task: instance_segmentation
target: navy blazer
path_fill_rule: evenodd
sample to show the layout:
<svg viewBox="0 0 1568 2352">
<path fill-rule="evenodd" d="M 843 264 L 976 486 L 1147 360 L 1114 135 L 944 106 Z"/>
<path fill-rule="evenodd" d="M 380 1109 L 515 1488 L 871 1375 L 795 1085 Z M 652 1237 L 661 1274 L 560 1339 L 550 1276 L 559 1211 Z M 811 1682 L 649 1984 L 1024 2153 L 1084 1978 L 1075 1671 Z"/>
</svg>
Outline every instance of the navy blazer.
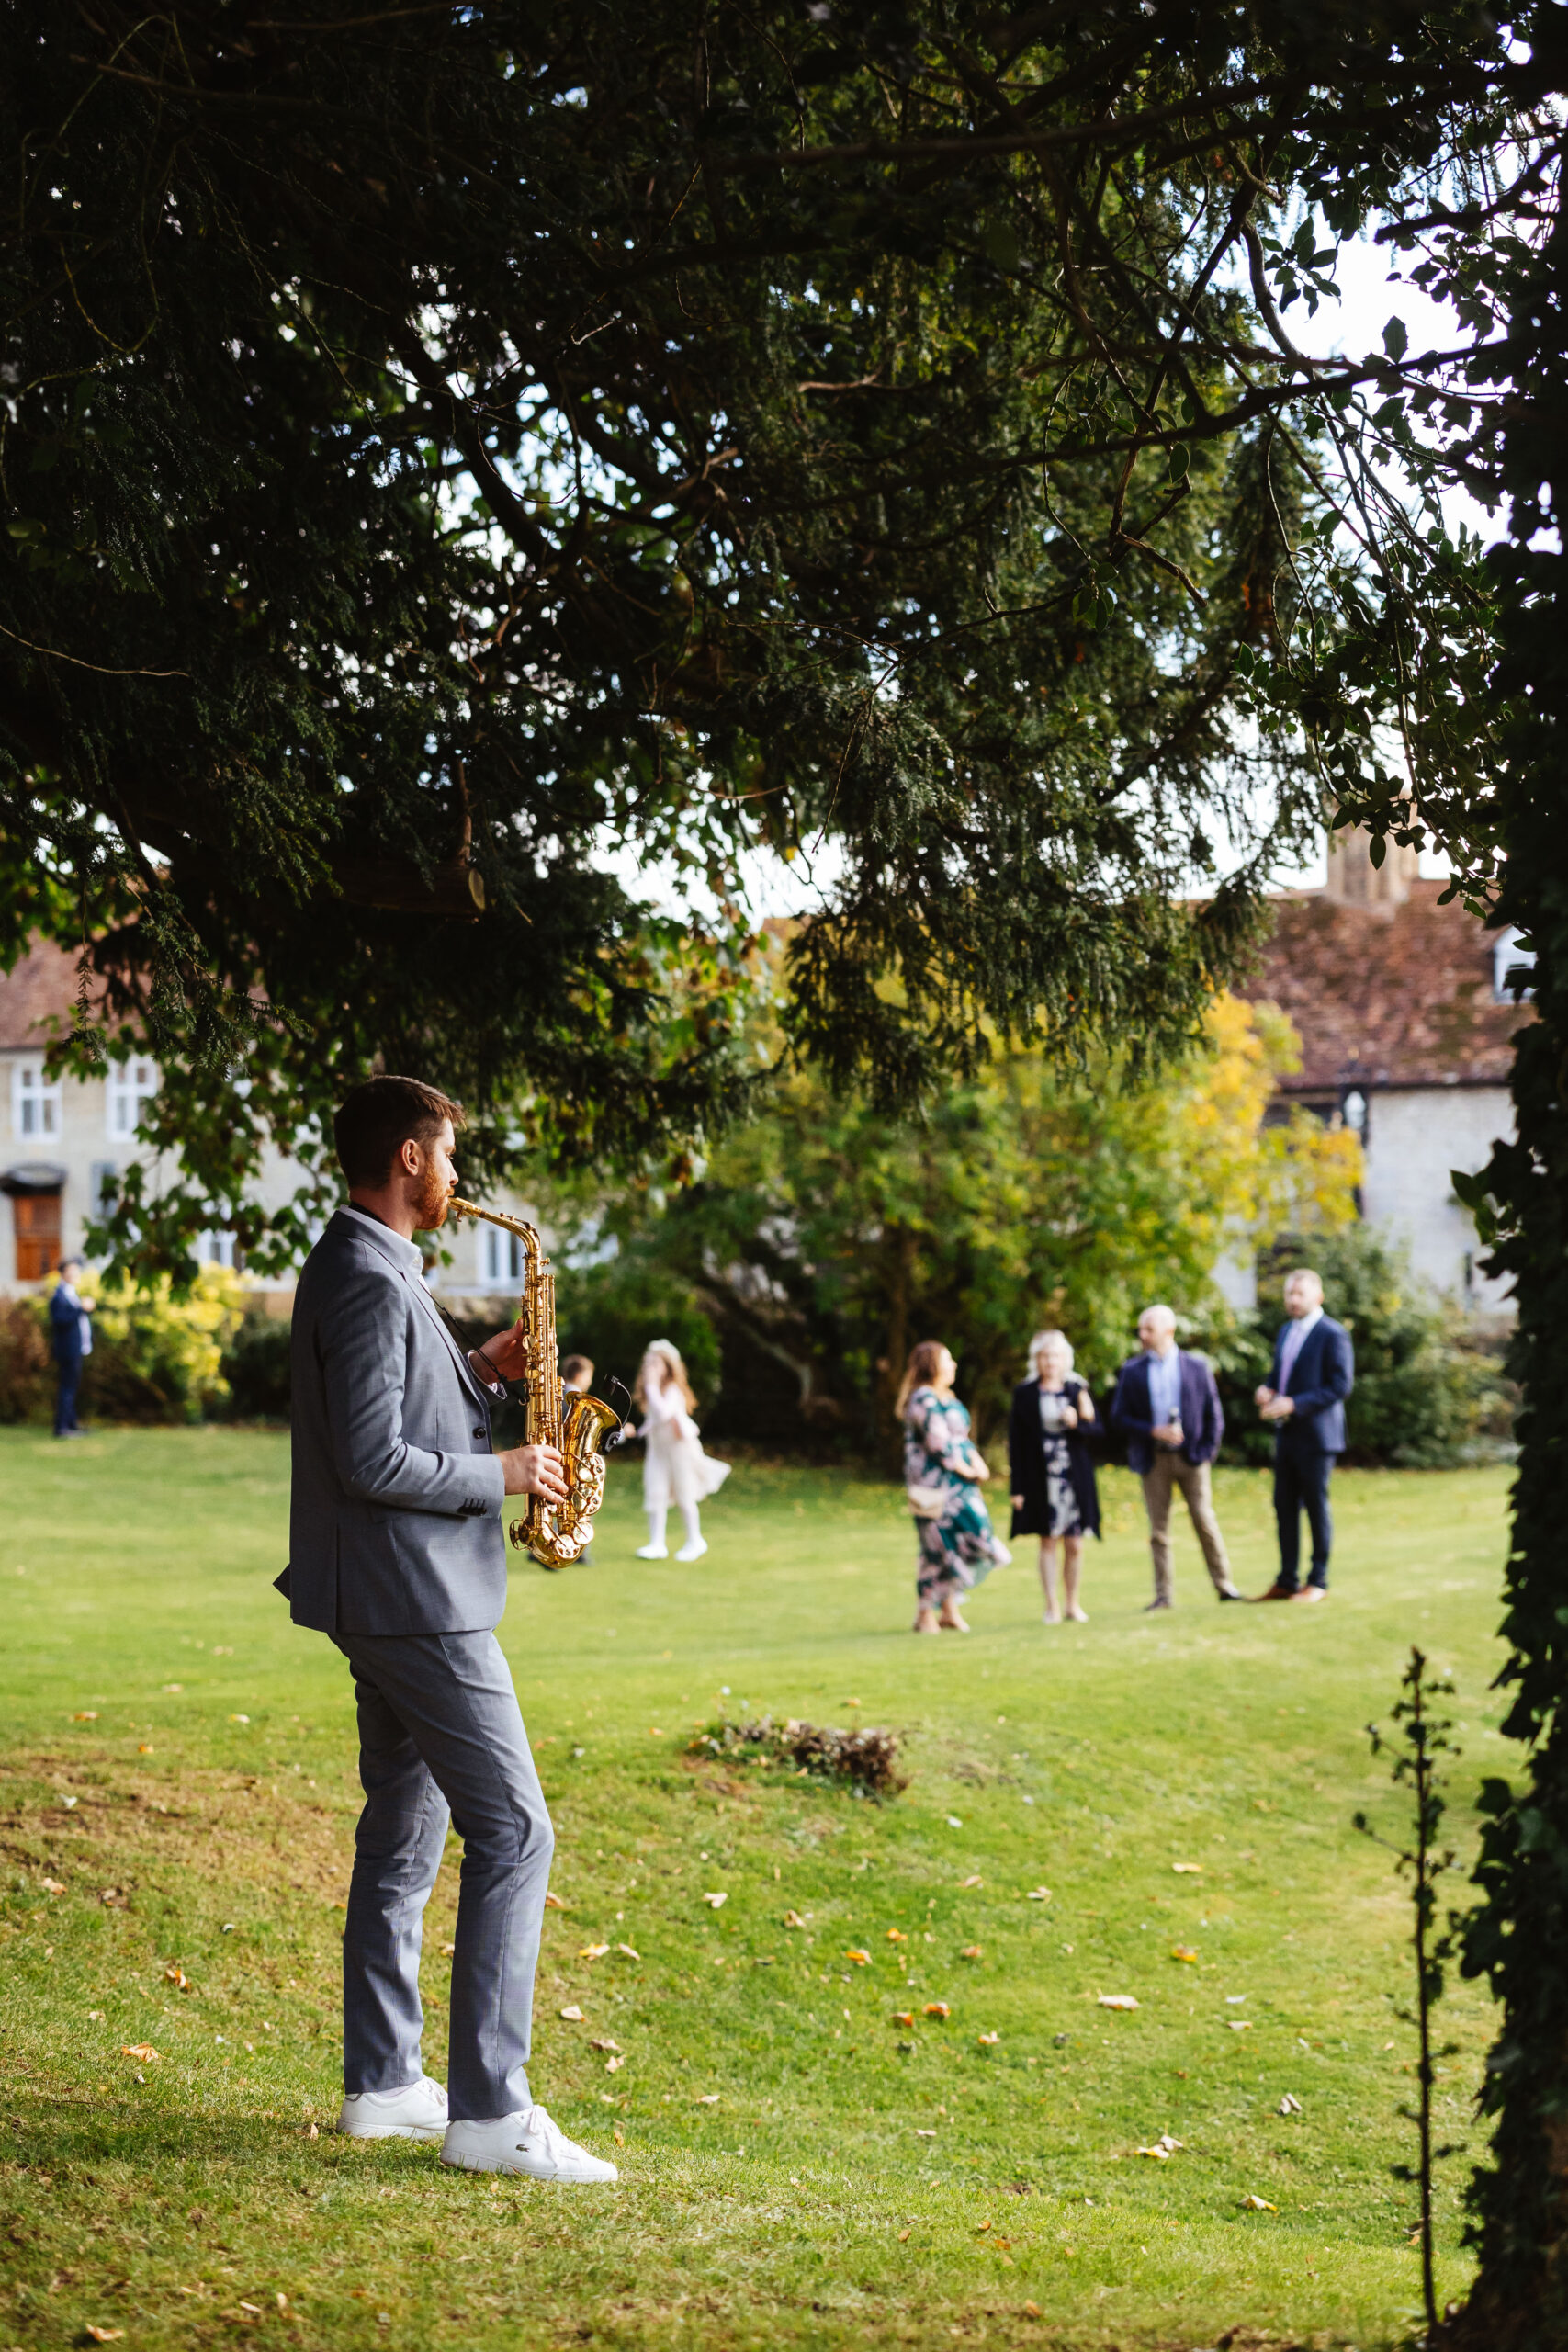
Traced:
<svg viewBox="0 0 1568 2352">
<path fill-rule="evenodd" d="M 1324 1313 L 1307 1335 L 1292 1365 L 1289 1382 L 1281 1387 L 1280 1368 L 1284 1340 L 1292 1325 L 1287 1321 L 1277 1336 L 1269 1385 L 1292 1397 L 1295 1409 L 1288 1419 L 1276 1425 L 1277 1441 L 1287 1438 L 1309 1453 L 1337 1454 L 1348 1445 L 1344 1404 L 1354 1386 L 1354 1363 L 1351 1339 L 1345 1328 Z"/>
<path fill-rule="evenodd" d="M 81 1318 L 84 1310 L 63 1295 L 64 1285 L 60 1283 L 50 1296 L 49 1306 L 52 1349 L 55 1360 L 62 1368 L 68 1369 L 80 1365 L 84 1354 Z"/>
<path fill-rule="evenodd" d="M 1218 1453 L 1225 1424 L 1213 1374 L 1204 1359 L 1179 1349 L 1181 1444 L 1176 1451 L 1191 1465 L 1212 1463 Z M 1169 1448 L 1156 1448 L 1152 1437 L 1153 1424 L 1149 1397 L 1149 1364 L 1146 1353 L 1141 1352 L 1122 1364 L 1111 1406 L 1111 1424 L 1125 1439 L 1129 1466 L 1141 1476 L 1151 1467 L 1156 1453 Z"/>
</svg>

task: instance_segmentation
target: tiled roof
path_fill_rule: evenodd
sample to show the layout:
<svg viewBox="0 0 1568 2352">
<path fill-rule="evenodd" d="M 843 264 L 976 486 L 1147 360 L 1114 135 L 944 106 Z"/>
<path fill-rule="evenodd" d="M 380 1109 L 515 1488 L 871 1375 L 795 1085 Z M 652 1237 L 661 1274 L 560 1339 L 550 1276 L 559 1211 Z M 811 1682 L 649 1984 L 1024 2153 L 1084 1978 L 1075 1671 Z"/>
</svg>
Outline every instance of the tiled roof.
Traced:
<svg viewBox="0 0 1568 2352">
<path fill-rule="evenodd" d="M 71 1025 L 77 984 L 76 957 L 46 942 L 39 942 L 7 973 L 0 973 L 0 1049 L 42 1046 Z"/>
<path fill-rule="evenodd" d="M 1460 1083 L 1506 1084 L 1511 1066 L 1510 1037 L 1533 1009 L 1494 998 L 1494 950 L 1496 937 L 1457 900 L 1440 906 L 1441 882 L 1419 879 L 1401 906 L 1352 906 L 1321 892 L 1289 896 L 1278 901 L 1276 927 L 1255 978 L 1240 991 L 1251 1000 L 1272 1000 L 1286 1012 L 1302 1037 L 1303 1068 L 1281 1083 L 1288 1095 L 1357 1085 L 1429 1086 Z"/>
</svg>

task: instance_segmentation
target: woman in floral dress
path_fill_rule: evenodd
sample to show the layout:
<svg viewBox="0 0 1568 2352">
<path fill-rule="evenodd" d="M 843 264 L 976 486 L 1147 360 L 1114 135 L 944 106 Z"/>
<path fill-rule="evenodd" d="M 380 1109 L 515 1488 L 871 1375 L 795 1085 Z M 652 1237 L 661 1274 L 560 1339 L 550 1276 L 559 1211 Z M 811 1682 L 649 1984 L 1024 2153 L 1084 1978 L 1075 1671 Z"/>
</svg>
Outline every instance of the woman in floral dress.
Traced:
<svg viewBox="0 0 1568 2352">
<path fill-rule="evenodd" d="M 916 1633 L 970 1630 L 959 1609 L 959 1596 L 981 1581 L 992 1567 L 1009 1564 L 1011 1553 L 995 1533 L 978 1488 L 992 1474 L 970 1439 L 970 1416 L 952 1392 L 957 1365 L 945 1345 L 928 1340 L 911 1351 L 896 1408 L 905 1426 L 905 1479 L 918 1539 Z"/>
</svg>

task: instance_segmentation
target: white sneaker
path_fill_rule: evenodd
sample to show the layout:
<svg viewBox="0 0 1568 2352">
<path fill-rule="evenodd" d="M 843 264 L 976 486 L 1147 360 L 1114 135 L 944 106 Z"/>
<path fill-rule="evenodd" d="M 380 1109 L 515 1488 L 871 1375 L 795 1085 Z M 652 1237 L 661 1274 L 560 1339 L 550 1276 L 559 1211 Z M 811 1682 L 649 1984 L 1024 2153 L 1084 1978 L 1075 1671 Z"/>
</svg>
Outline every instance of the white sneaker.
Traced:
<svg viewBox="0 0 1568 2352">
<path fill-rule="evenodd" d="M 645 1560 L 663 1560 L 669 1556 L 666 1544 L 650 1544 L 637 1549 L 636 1557 Z"/>
<path fill-rule="evenodd" d="M 416 2083 L 389 2091 L 345 2095 L 336 2129 L 344 2135 L 364 2139 L 392 2137 L 426 2142 L 441 2139 L 447 2127 L 447 2094 L 444 2087 L 423 2075 Z"/>
<path fill-rule="evenodd" d="M 596 2158 L 565 2136 L 542 2106 L 536 2105 L 518 2113 L 494 2120 L 451 2121 L 446 2128 L 441 2160 L 446 2165 L 473 2172 L 527 2176 L 537 2179 L 579 2184 L 595 2183 L 615 2184 L 619 2178 L 615 2165 Z"/>
<path fill-rule="evenodd" d="M 705 1539 L 698 1538 L 683 1545 L 675 1555 L 679 1562 L 688 1563 L 697 1560 L 705 1555 L 709 1547 Z"/>
</svg>

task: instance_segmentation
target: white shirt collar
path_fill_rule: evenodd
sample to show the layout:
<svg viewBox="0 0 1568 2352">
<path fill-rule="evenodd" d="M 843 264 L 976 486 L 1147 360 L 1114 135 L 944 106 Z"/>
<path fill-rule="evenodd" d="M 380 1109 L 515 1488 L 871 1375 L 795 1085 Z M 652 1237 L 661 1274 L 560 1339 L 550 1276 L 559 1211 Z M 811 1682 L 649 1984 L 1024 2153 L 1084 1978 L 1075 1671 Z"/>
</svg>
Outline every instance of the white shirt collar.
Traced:
<svg viewBox="0 0 1568 2352">
<path fill-rule="evenodd" d="M 1324 1307 L 1319 1304 L 1305 1316 L 1299 1318 L 1291 1318 L 1292 1324 L 1303 1340 L 1322 1317 L 1324 1313 Z"/>
<path fill-rule="evenodd" d="M 423 1255 L 413 1242 L 398 1234 L 381 1220 L 351 1203 L 345 1203 L 339 1213 L 361 1221 L 368 1229 L 368 1236 L 397 1263 L 411 1274 L 423 1273 Z"/>
</svg>

